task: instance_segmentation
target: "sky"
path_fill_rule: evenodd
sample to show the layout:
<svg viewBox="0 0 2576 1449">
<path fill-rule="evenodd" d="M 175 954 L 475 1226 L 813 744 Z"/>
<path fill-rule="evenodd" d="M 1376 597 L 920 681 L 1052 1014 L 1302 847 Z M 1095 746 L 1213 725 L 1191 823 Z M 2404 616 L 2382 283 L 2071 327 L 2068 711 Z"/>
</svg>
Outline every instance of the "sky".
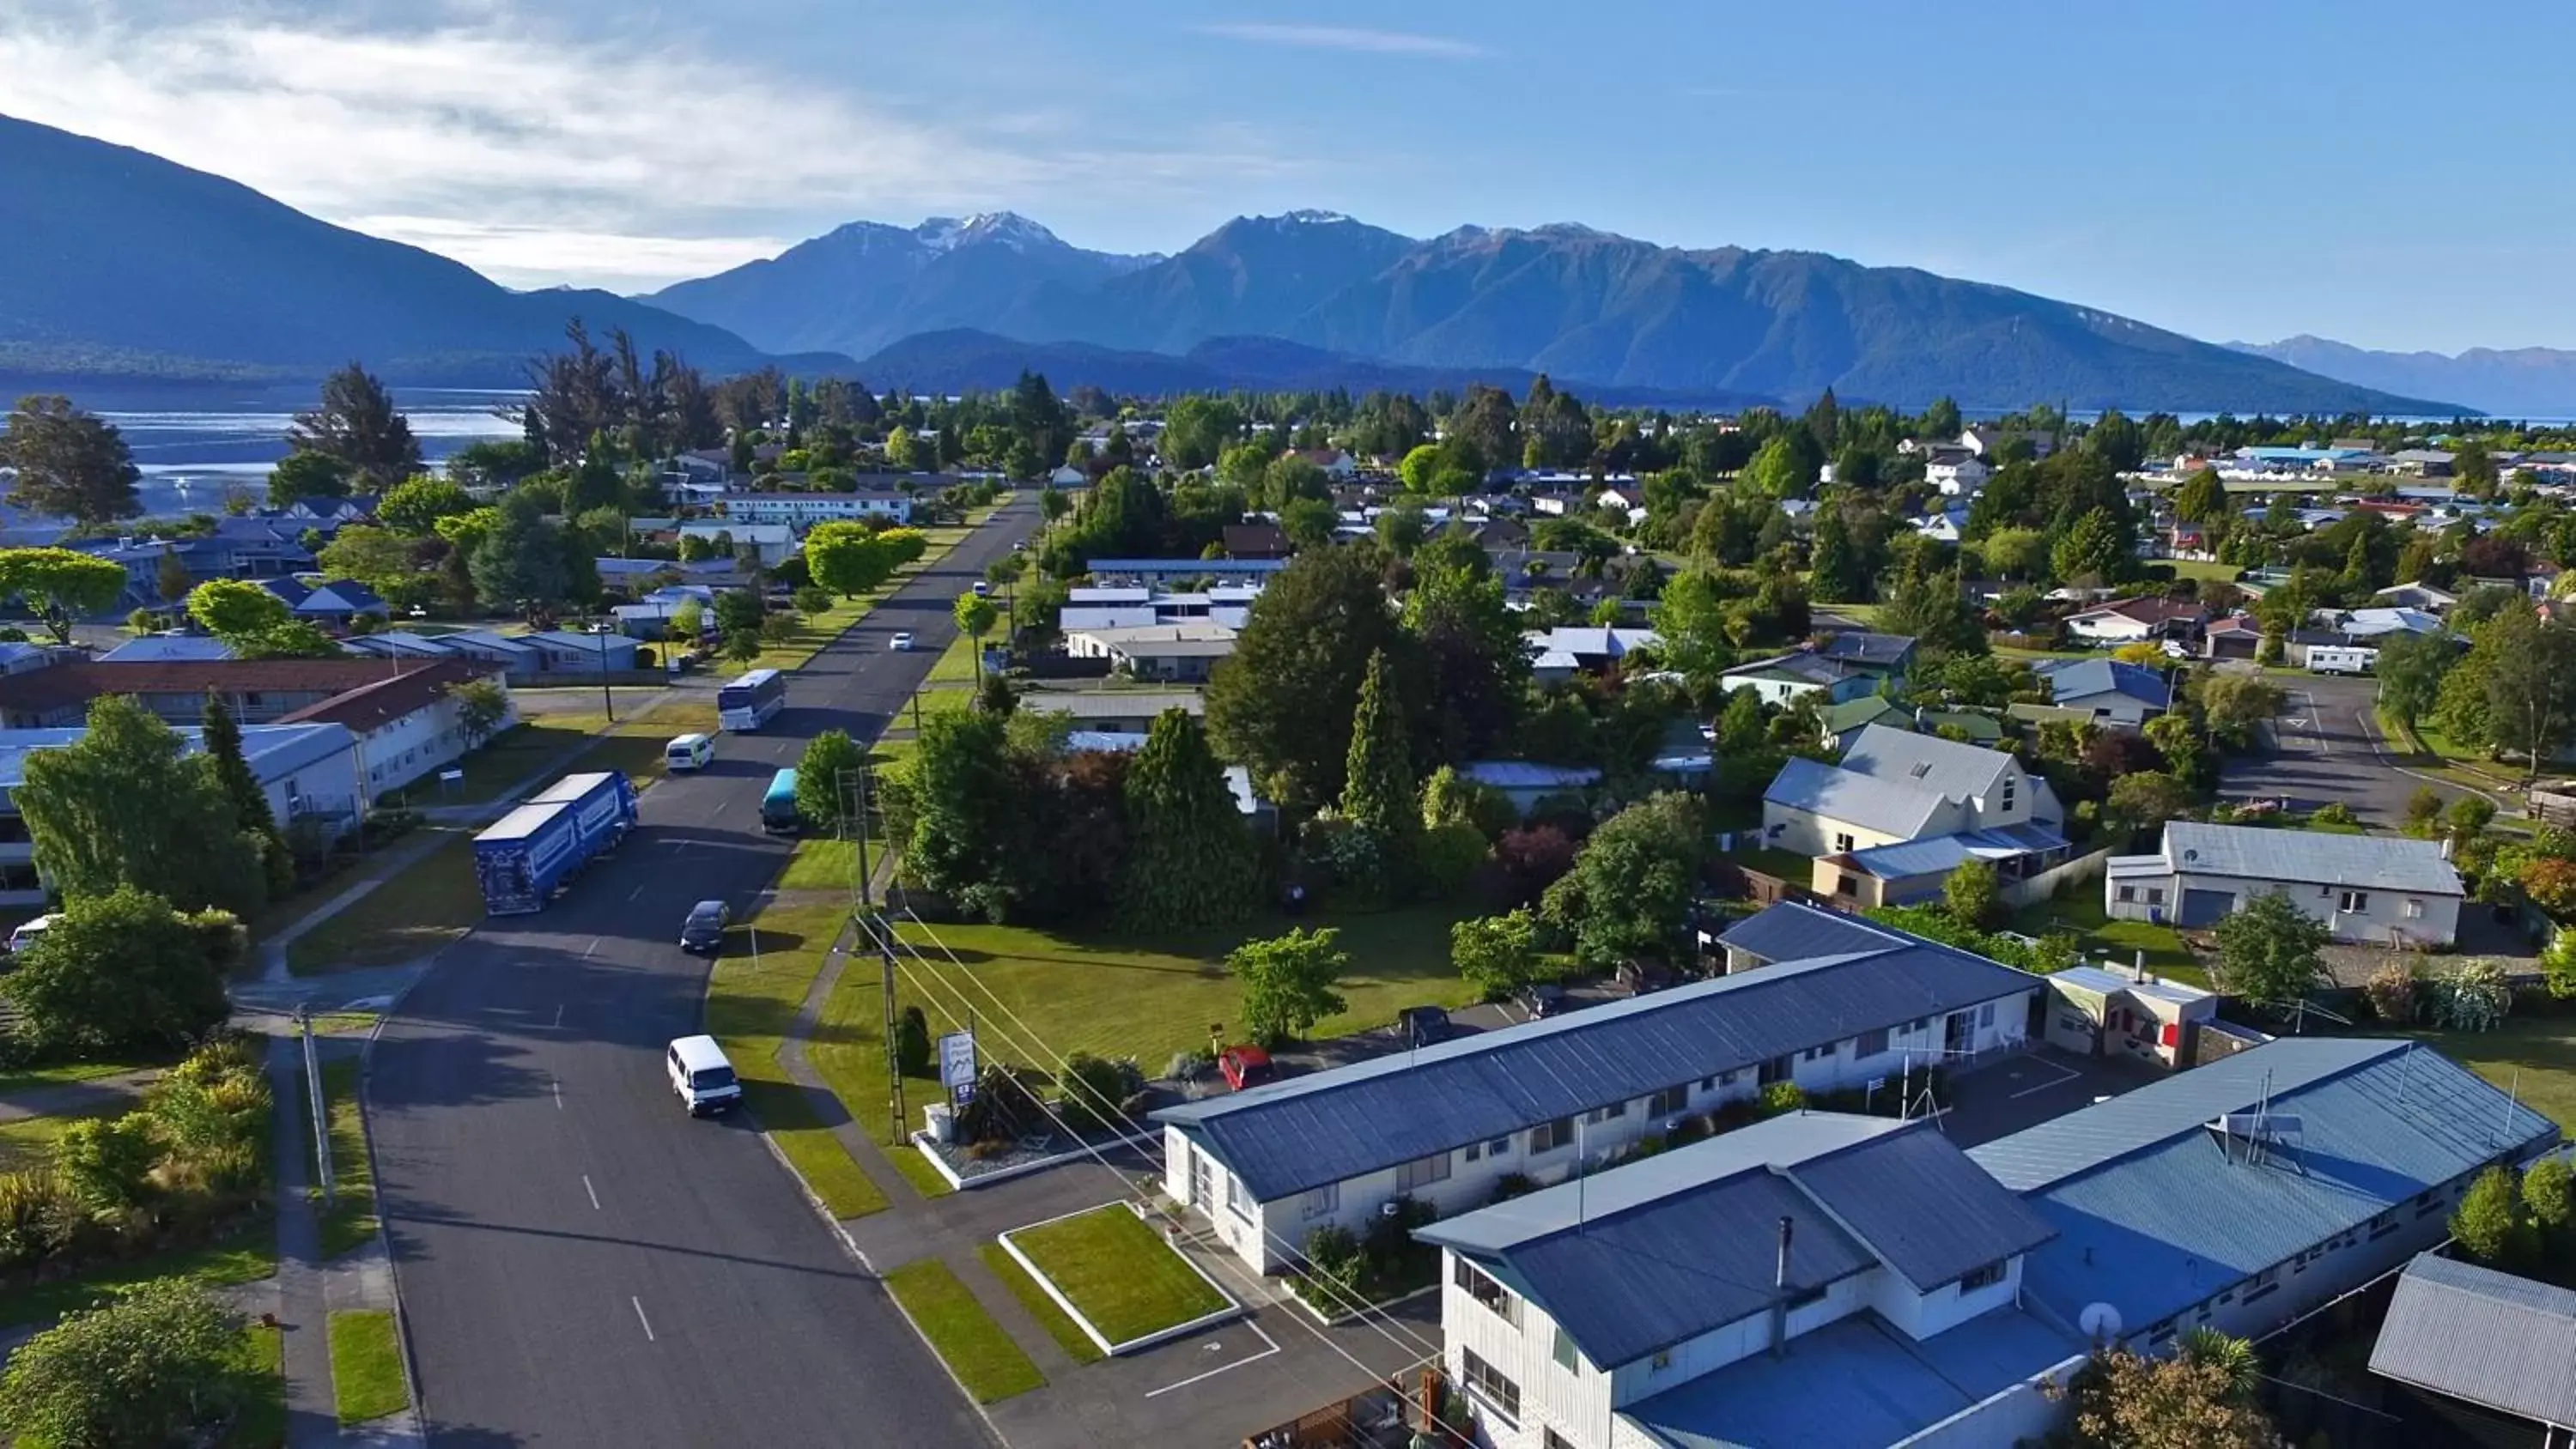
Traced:
<svg viewBox="0 0 2576 1449">
<path fill-rule="evenodd" d="M 1409 234 L 1570 221 L 1670 245 L 1805 249 L 2020 287 L 2220 341 L 2314 334 L 2379 349 L 2576 346 L 2576 269 L 2566 266 L 2576 193 L 2560 184 L 2571 126 L 2559 98 L 2576 5 L 2476 1 L 2435 11 L 2378 0 L 2171 0 L 2117 7 L 1992 0 L 1929 8 L 1885 0 L 1603 0 L 1375 0 L 880 3 L 876 0 L 264 0 L 0 0 L 0 112 L 120 142 L 238 180 L 334 222 L 449 254 L 514 287 L 573 283 L 636 292 L 766 255 L 844 222 L 1014 209 L 1081 247 L 1174 252 L 1234 215 L 1325 208 Z"/>
</svg>

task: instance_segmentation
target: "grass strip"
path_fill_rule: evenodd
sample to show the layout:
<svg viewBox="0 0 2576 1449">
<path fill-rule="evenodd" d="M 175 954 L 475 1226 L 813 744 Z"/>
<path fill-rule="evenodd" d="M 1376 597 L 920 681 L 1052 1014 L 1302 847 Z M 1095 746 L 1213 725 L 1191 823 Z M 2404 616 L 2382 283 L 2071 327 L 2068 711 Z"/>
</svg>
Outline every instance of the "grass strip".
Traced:
<svg viewBox="0 0 2576 1449">
<path fill-rule="evenodd" d="M 1151 1226 L 1120 1202 L 1010 1234 L 1012 1240 L 1036 1267 L 1111 1344 L 1123 1344 L 1225 1309 L 1227 1301 Z"/>
<path fill-rule="evenodd" d="M 325 1062 L 322 1071 L 333 1181 L 331 1204 L 322 1211 L 319 1225 L 321 1253 L 326 1260 L 344 1255 L 374 1240 L 379 1229 L 363 1113 L 359 1098 L 361 1060 L 352 1056 Z M 317 1179 L 312 1192 L 318 1195 L 321 1188 Z"/>
<path fill-rule="evenodd" d="M 339 1420 L 344 1427 L 385 1417 L 406 1407 L 410 1401 L 391 1310 L 349 1310 L 330 1312 L 328 1321 L 329 1353 Z"/>
<path fill-rule="evenodd" d="M 282 1330 L 255 1322 L 243 1327 L 235 1366 L 251 1388 L 250 1397 L 220 1442 L 221 1449 L 284 1449 L 287 1427 Z"/>
<path fill-rule="evenodd" d="M 978 1256 L 1012 1294 L 1070 1357 L 1080 1364 L 1094 1363 L 1106 1357 L 1101 1349 L 1060 1306 L 997 1241 L 978 1246 Z"/>
<path fill-rule="evenodd" d="M 889 1201 L 818 1114 L 806 1091 L 787 1076 L 776 1056 L 840 926 L 846 911 L 837 904 L 771 907 L 731 930 L 711 975 L 706 1008 L 707 1031 L 720 1039 L 742 1082 L 747 1107 L 834 1217 L 852 1218 L 883 1210 Z M 752 950 L 755 926 L 760 951 Z"/>
<path fill-rule="evenodd" d="M 485 907 L 475 873 L 470 832 L 444 831 L 452 837 L 287 945 L 288 969 L 298 976 L 399 964 L 430 954 L 457 939 L 482 921 Z"/>
<path fill-rule="evenodd" d="M 990 1403 L 1038 1388 L 1046 1382 L 1039 1370 L 945 1263 L 926 1258 L 889 1272 L 884 1279 L 893 1296 L 968 1392 L 978 1403 Z"/>
</svg>

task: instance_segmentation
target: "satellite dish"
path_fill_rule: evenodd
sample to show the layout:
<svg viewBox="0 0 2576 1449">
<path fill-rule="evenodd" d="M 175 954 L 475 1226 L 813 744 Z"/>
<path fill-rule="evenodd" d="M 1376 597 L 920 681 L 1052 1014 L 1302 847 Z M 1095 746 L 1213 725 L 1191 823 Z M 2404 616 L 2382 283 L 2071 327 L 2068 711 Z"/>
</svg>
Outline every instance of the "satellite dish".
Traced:
<svg viewBox="0 0 2576 1449">
<path fill-rule="evenodd" d="M 2118 1338 L 2123 1323 L 2119 1311 L 2107 1302 L 2095 1301 L 2080 1311 L 2078 1322 L 2081 1331 L 2098 1343 Z"/>
</svg>

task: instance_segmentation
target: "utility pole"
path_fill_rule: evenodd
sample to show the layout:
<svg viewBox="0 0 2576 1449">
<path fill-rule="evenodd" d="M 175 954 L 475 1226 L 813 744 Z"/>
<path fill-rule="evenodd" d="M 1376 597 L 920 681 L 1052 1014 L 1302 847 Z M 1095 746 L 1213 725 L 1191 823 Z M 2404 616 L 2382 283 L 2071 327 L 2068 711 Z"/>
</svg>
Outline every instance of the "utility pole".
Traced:
<svg viewBox="0 0 2576 1449">
<path fill-rule="evenodd" d="M 902 1143 L 906 1138 L 907 1112 L 904 1083 L 897 1050 L 899 1015 L 896 988 L 897 963 L 892 940 L 893 924 L 877 912 L 873 901 L 869 811 L 871 775 L 865 767 L 842 770 L 839 782 L 846 816 L 856 825 L 853 918 L 879 951 L 883 1041 L 887 1066 L 891 1141 Z"/>
</svg>

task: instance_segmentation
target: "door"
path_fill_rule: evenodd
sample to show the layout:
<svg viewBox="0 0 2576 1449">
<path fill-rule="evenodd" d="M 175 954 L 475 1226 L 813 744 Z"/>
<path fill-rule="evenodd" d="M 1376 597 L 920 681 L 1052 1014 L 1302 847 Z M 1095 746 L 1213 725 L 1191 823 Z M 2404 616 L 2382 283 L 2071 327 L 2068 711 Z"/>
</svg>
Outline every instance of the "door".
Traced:
<svg viewBox="0 0 2576 1449">
<path fill-rule="evenodd" d="M 1967 1012 L 1953 1012 L 1945 1018 L 1945 1047 L 1949 1052 L 1965 1054 L 1973 1049 L 1973 1015 Z"/>
<path fill-rule="evenodd" d="M 2228 891 L 2185 888 L 2182 895 L 2180 923 L 2184 929 L 2208 929 L 2235 908 L 2235 896 Z"/>
<path fill-rule="evenodd" d="M 1203 1209 L 1212 1212 L 1215 1201 L 1210 1161 L 1204 1153 L 1193 1150 L 1191 1174 L 1191 1200 Z"/>
</svg>

